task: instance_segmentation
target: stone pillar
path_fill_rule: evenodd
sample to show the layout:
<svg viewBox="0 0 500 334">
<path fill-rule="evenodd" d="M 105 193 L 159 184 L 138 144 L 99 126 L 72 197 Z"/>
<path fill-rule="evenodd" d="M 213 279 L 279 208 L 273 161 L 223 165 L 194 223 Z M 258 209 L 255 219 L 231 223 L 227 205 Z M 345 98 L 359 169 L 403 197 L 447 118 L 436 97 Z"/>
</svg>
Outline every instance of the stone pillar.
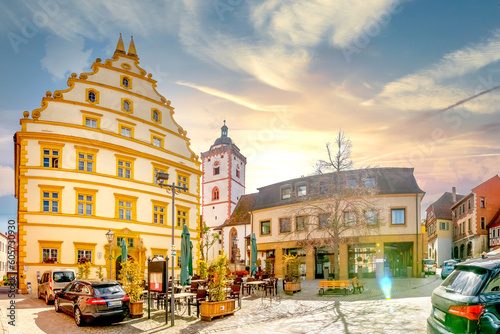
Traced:
<svg viewBox="0 0 500 334">
<path fill-rule="evenodd" d="M 276 247 L 275 250 L 275 276 L 279 278 L 284 278 L 283 265 L 283 252 L 281 247 Z"/>
<path fill-rule="evenodd" d="M 309 280 L 314 280 L 315 278 L 315 264 L 314 247 L 310 246 L 306 248 L 306 279 Z"/>
<path fill-rule="evenodd" d="M 335 279 L 347 280 L 348 278 L 348 245 L 346 244 L 340 244 L 339 246 L 340 262 L 339 260 L 340 277 Z"/>
</svg>

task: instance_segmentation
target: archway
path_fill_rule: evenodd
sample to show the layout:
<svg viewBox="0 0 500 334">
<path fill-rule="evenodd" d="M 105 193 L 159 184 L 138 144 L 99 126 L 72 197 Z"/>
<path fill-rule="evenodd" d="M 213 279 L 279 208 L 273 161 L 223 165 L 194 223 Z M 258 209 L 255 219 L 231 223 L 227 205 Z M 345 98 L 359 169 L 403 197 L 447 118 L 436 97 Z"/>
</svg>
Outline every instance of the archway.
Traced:
<svg viewBox="0 0 500 334">
<path fill-rule="evenodd" d="M 472 255 L 472 244 L 470 241 L 467 245 L 467 255 L 468 257 L 472 257 L 473 253 Z"/>
<path fill-rule="evenodd" d="M 231 251 L 230 252 L 230 262 L 234 263 L 236 260 L 238 249 L 238 245 L 236 240 L 238 235 L 237 236 L 237 231 L 233 226 L 232 228 L 229 235 L 231 237 L 229 238 L 230 244 L 229 246 Z"/>
</svg>

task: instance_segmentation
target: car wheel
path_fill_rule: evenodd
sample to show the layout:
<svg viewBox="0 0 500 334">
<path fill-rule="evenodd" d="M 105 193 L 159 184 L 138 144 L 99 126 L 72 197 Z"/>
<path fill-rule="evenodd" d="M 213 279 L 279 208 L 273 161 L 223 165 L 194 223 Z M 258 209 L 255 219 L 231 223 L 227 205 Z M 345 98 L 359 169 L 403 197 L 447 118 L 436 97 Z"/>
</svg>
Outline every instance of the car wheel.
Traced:
<svg viewBox="0 0 500 334">
<path fill-rule="evenodd" d="M 76 325 L 82 327 L 80 326 L 84 326 L 84 322 L 81 311 L 80 310 L 77 306 L 74 310 L 74 317 Z"/>
<path fill-rule="evenodd" d="M 59 298 L 56 297 L 54 301 L 54 307 L 56 312 L 61 312 L 59 302 Z"/>
</svg>

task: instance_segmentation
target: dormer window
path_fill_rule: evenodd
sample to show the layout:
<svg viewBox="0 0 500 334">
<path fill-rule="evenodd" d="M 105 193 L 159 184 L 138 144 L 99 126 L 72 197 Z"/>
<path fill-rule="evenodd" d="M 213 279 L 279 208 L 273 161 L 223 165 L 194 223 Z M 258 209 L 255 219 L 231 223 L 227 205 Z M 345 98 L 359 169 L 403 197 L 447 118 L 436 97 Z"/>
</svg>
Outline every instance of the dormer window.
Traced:
<svg viewBox="0 0 500 334">
<path fill-rule="evenodd" d="M 290 199 L 291 197 L 291 187 L 285 187 L 287 188 L 282 188 L 281 191 L 281 196 L 282 200 Z"/>
<path fill-rule="evenodd" d="M 364 182 L 366 188 L 375 188 L 375 178 L 373 177 L 367 177 Z"/>
<path fill-rule="evenodd" d="M 351 188 L 355 188 L 357 183 L 356 179 L 348 179 L 347 182 L 347 187 L 353 189 Z"/>
<path fill-rule="evenodd" d="M 307 185 L 305 184 L 301 184 L 303 185 L 298 185 L 297 188 L 297 195 L 298 197 L 305 196 L 306 196 L 307 192 Z"/>
</svg>

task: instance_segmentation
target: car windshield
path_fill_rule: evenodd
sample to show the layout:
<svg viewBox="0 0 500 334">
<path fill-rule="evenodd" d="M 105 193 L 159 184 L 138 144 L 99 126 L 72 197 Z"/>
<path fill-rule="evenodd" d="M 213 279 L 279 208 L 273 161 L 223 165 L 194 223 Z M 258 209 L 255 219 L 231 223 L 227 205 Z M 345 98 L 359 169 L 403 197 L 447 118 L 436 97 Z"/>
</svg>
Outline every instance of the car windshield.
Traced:
<svg viewBox="0 0 500 334">
<path fill-rule="evenodd" d="M 444 264 L 444 266 L 453 266 L 458 262 L 454 261 L 445 261 Z"/>
<path fill-rule="evenodd" d="M 451 273 L 448 277 L 442 284 L 443 287 L 447 290 L 445 291 L 460 294 L 466 296 L 474 296 L 478 291 L 483 284 L 483 283 L 487 278 L 488 272 L 486 269 L 474 267 L 460 267 Z"/>
<path fill-rule="evenodd" d="M 110 295 L 113 294 L 124 293 L 124 291 L 119 284 L 110 284 L 108 285 L 103 285 L 93 286 L 94 291 L 96 296 Z"/>
<path fill-rule="evenodd" d="M 424 264 L 427 265 L 434 265 L 435 263 L 435 261 L 433 260 L 424 260 Z"/>
<path fill-rule="evenodd" d="M 70 271 L 63 271 L 61 272 L 54 272 L 53 275 L 54 282 L 59 283 L 65 283 L 73 281 L 75 279 L 75 275 L 74 272 Z"/>
</svg>

